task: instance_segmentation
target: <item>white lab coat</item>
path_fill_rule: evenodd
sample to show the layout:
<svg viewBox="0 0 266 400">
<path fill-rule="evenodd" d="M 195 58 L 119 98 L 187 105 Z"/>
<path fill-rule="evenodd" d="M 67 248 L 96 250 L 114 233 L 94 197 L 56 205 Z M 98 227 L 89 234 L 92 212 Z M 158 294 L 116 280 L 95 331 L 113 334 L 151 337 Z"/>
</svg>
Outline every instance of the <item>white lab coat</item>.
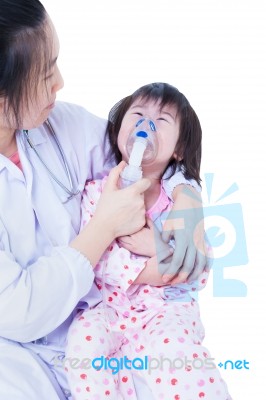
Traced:
<svg viewBox="0 0 266 400">
<path fill-rule="evenodd" d="M 22 164 L 23 172 L 5 156 L 0 155 L 0 400 L 53 400 L 64 399 L 70 396 L 62 368 L 54 366 L 54 357 L 63 357 L 66 333 L 72 318 L 72 313 L 76 306 L 83 307 L 88 302 L 92 305 L 100 301 L 99 293 L 93 283 L 94 275 L 89 260 L 68 245 L 80 230 L 80 194 L 63 205 L 66 195 L 62 188 L 54 181 L 28 144 L 22 131 L 16 133 L 20 159 Z M 87 179 L 100 178 L 111 167 L 106 161 L 107 149 L 104 139 L 106 121 L 94 116 L 79 106 L 58 102 L 49 117 L 58 138 L 62 146 L 71 171 L 74 187 L 82 190 Z M 43 126 L 28 132 L 39 153 L 56 177 L 69 188 L 69 184 L 58 149 L 47 128 Z M 176 182 L 186 182 L 180 172 L 175 177 Z"/>
</svg>

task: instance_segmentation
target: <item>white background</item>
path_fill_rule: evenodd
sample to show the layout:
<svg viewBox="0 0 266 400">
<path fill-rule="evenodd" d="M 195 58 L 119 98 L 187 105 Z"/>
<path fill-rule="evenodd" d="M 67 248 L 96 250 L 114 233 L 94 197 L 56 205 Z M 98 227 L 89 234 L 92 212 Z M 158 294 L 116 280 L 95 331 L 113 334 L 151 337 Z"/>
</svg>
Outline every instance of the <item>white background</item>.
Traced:
<svg viewBox="0 0 266 400">
<path fill-rule="evenodd" d="M 65 82 L 65 87 L 57 98 L 80 104 L 99 116 L 106 117 L 109 109 L 114 103 L 144 84 L 156 81 L 164 81 L 172 84 L 185 94 L 199 116 L 203 130 L 203 152 L 202 173 L 214 172 L 214 186 L 211 198 L 211 205 L 235 181 L 240 190 L 223 201 L 227 203 L 241 202 L 244 218 L 249 260 L 247 265 L 226 269 L 225 276 L 244 281 L 249 292 L 246 297 L 217 298 L 212 295 L 212 276 L 208 286 L 200 296 L 201 313 L 206 330 L 205 344 L 217 361 L 244 359 L 250 362 L 250 370 L 227 370 L 221 372 L 227 383 L 234 400 L 264 399 L 265 367 L 263 360 L 265 349 L 265 302 L 264 296 L 265 288 L 265 202 L 264 175 L 266 119 L 265 103 L 266 89 L 266 26 L 265 4 L 263 0 L 244 1 L 236 0 L 152 0 L 103 0 L 99 1 L 79 0 L 44 0 L 43 2 L 54 22 L 61 42 L 59 63 Z M 206 193 L 203 184 L 203 198 Z"/>
</svg>

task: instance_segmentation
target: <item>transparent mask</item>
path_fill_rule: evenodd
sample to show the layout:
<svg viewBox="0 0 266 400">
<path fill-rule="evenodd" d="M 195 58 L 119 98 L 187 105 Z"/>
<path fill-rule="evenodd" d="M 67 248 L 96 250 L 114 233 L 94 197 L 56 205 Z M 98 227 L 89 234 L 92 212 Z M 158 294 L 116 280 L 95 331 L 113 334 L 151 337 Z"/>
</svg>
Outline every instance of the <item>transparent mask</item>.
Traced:
<svg viewBox="0 0 266 400">
<path fill-rule="evenodd" d="M 128 138 L 126 145 L 126 152 L 129 159 L 130 158 L 135 141 L 140 137 L 146 137 L 147 144 L 144 153 L 142 154 L 141 161 L 140 165 L 146 165 L 152 162 L 156 158 L 158 150 L 158 141 L 155 123 L 151 119 L 147 118 L 141 118 L 136 124 L 134 128 Z"/>
<path fill-rule="evenodd" d="M 125 146 L 127 154 L 129 159 L 128 164 L 122 172 L 121 175 L 121 186 L 124 187 L 128 186 L 133 183 L 142 178 L 142 170 L 141 165 L 147 165 L 153 161 L 156 157 L 158 150 L 158 142 L 156 128 L 155 123 L 151 119 L 147 118 L 141 118 L 136 124 L 132 132 L 129 136 L 127 142 Z"/>
</svg>

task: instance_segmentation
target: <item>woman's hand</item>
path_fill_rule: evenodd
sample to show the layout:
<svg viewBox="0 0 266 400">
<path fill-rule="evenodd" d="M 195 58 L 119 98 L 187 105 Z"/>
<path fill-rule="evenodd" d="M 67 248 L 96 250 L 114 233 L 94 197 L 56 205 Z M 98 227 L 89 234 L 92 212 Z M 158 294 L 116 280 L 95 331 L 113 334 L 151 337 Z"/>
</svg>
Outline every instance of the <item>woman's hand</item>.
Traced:
<svg viewBox="0 0 266 400">
<path fill-rule="evenodd" d="M 112 169 L 105 185 L 94 215 L 89 222 L 82 230 L 76 238 L 71 242 L 70 246 L 74 248 L 86 256 L 92 265 L 95 266 L 106 249 L 113 240 L 120 236 L 129 235 L 141 229 L 145 224 L 145 219 L 144 192 L 150 185 L 149 179 L 142 179 L 129 187 L 121 190 L 118 188 L 118 184 L 120 173 L 125 166 L 125 162 L 121 162 L 118 166 Z"/>
<path fill-rule="evenodd" d="M 163 280 L 172 284 L 181 283 L 187 281 L 189 282 L 196 279 L 204 270 L 208 271 L 210 267 L 207 255 L 207 248 L 205 242 L 204 222 L 201 197 L 193 188 L 187 185 L 178 185 L 174 191 L 175 202 L 171 211 L 168 216 L 163 228 L 163 233 L 162 237 L 167 243 L 172 236 L 175 240 L 175 251 L 169 267 L 165 269 Z"/>
<path fill-rule="evenodd" d="M 146 224 L 145 214 L 144 193 L 150 185 L 150 181 L 147 179 L 142 179 L 128 187 L 123 189 L 119 189 L 118 185 L 121 172 L 124 168 L 126 164 L 123 160 L 118 166 L 112 169 L 106 182 L 93 218 L 97 219 L 104 224 L 106 229 L 112 232 L 113 239 L 118 237 L 132 234 L 140 230 Z"/>
</svg>

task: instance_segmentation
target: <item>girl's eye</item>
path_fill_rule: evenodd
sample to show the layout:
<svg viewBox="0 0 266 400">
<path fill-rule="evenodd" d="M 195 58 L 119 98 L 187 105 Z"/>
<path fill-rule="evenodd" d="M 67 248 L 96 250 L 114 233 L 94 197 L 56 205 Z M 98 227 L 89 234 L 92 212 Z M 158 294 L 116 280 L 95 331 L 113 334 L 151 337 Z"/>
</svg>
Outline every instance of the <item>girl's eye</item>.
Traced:
<svg viewBox="0 0 266 400">
<path fill-rule="evenodd" d="M 168 122 L 165 118 L 159 117 L 161 118 L 157 118 L 157 120 L 161 120 L 167 122 Z"/>
<path fill-rule="evenodd" d="M 142 116 L 143 114 L 139 112 L 135 112 L 134 115 L 137 115 Z"/>
<path fill-rule="evenodd" d="M 53 74 L 51 74 L 47 76 L 44 78 L 45 81 L 50 79 L 51 77 L 52 79 Z"/>
</svg>

